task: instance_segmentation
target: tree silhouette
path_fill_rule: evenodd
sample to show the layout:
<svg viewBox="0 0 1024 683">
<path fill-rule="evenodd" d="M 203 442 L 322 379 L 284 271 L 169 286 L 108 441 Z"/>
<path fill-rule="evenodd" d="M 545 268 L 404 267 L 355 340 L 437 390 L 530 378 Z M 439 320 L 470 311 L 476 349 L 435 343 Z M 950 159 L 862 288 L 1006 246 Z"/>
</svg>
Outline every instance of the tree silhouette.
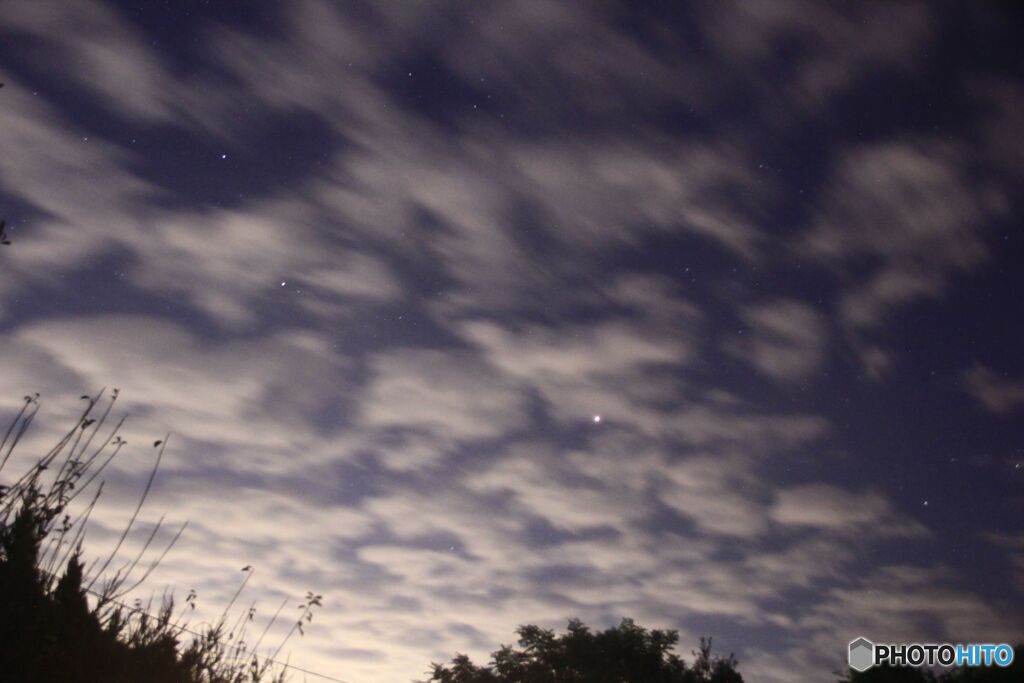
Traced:
<svg viewBox="0 0 1024 683">
<path fill-rule="evenodd" d="M 850 670 L 839 679 L 839 683 L 935 683 L 937 679 L 935 675 L 917 668 L 903 666 L 895 667 L 886 665 L 872 668 L 860 673 Z"/>
<path fill-rule="evenodd" d="M 517 631 L 519 647 L 503 646 L 492 654 L 492 663 L 487 666 L 477 666 L 465 655 L 457 654 L 449 665 L 433 664 L 430 683 L 742 683 L 743 679 L 736 669 L 737 661 L 731 656 L 723 658 L 712 655 L 711 639 L 702 639 L 692 665 L 688 666 L 673 650 L 678 641 L 678 633 L 673 630 L 647 630 L 624 618 L 619 626 L 595 633 L 576 618 L 569 622 L 567 632 L 561 635 L 534 625 L 521 626 Z"/>
</svg>

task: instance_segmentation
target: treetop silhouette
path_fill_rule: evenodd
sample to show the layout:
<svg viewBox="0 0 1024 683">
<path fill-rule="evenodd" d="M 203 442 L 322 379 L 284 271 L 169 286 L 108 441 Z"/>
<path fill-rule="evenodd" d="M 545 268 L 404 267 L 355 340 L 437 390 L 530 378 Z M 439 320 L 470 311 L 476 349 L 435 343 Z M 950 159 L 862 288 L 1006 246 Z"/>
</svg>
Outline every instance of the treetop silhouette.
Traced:
<svg viewBox="0 0 1024 683">
<path fill-rule="evenodd" d="M 679 641 L 676 630 L 646 629 L 626 618 L 616 627 L 594 632 L 577 619 L 569 620 L 566 633 L 560 635 L 534 625 L 523 625 L 518 630 L 518 649 L 507 645 L 492 653 L 492 662 L 487 666 L 477 666 L 465 655 L 456 655 L 450 665 L 432 664 L 432 677 L 425 683 L 743 683 L 734 657 L 713 656 L 711 639 L 702 639 L 690 665 L 672 651 Z"/>
</svg>

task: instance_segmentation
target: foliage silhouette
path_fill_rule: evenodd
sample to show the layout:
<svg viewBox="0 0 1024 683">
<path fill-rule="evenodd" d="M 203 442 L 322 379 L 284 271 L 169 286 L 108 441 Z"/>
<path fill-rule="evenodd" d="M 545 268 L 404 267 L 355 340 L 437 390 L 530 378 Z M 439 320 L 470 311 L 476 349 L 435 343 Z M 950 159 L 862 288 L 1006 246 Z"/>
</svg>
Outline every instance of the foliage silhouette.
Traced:
<svg viewBox="0 0 1024 683">
<path fill-rule="evenodd" d="M 737 663 L 733 657 L 721 658 L 711 654 L 711 639 L 702 639 L 693 664 L 689 666 L 672 651 L 679 639 L 675 630 L 647 630 L 624 618 L 619 626 L 595 633 L 577 619 L 569 621 L 567 633 L 560 635 L 530 624 L 518 628 L 519 648 L 504 646 L 492 654 L 492 663 L 487 666 L 477 666 L 465 655 L 456 655 L 450 665 L 433 664 L 430 683 L 743 683 L 743 679 L 736 669 Z"/>
<path fill-rule="evenodd" d="M 850 671 L 839 679 L 837 683 L 1018 683 L 1024 680 L 1024 662 L 1019 657 L 1024 650 L 1024 644 L 1018 644 L 1015 649 L 1016 656 L 1014 662 L 1006 668 L 991 666 L 964 667 L 937 674 L 918 668 L 903 666 L 894 667 L 886 665 L 872 668 L 860 673 Z"/>
<path fill-rule="evenodd" d="M 132 608 L 121 599 L 145 581 L 183 531 L 184 526 L 175 533 L 165 549 L 140 573 L 139 567 L 162 525 L 161 519 L 134 557 L 118 560 L 121 547 L 135 523 L 154 479 L 167 438 L 156 441 L 157 457 L 141 498 L 111 554 L 87 569 L 82 560 L 82 541 L 87 523 L 103 489 L 99 477 L 127 442 L 118 434 L 124 420 L 104 431 L 119 392 L 115 388 L 102 408 L 97 409 L 103 393 L 96 397 L 82 396 L 87 405 L 76 422 L 59 443 L 12 483 L 0 487 L 0 679 L 28 683 L 89 683 L 113 681 L 120 683 L 281 683 L 286 671 L 272 660 L 297 629 L 300 634 L 323 597 L 309 592 L 295 621 L 271 658 L 258 656 L 257 650 L 278 617 L 270 620 L 253 646 L 246 645 L 246 632 L 256 616 L 254 606 L 229 623 L 229 611 L 252 575 L 251 565 L 244 569 L 245 578 L 216 623 L 191 626 L 186 617 L 195 606 L 196 591 L 190 591 L 183 610 L 176 610 L 173 596 L 166 594 L 158 606 L 136 602 Z M 38 395 L 28 396 L 0 441 L 0 475 L 38 412 Z M 86 491 L 91 491 L 89 501 L 75 517 L 71 514 L 71 504 Z M 116 560 L 121 566 L 113 572 L 106 571 Z M 191 634 L 190 643 L 182 643 L 184 634 Z"/>
</svg>

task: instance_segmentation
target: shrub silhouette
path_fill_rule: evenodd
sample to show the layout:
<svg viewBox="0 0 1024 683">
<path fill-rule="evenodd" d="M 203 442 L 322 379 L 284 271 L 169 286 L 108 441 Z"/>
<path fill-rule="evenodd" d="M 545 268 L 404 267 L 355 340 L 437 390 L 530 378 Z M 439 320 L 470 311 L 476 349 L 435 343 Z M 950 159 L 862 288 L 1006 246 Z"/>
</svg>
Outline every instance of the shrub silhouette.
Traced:
<svg viewBox="0 0 1024 683">
<path fill-rule="evenodd" d="M 595 633 L 577 619 L 569 621 L 567 633 L 559 635 L 531 624 L 518 628 L 519 648 L 504 646 L 492 654 L 492 663 L 487 666 L 476 666 L 466 655 L 456 655 L 450 665 L 434 664 L 430 683 L 735 683 L 742 683 L 743 679 L 736 669 L 737 661 L 731 656 L 722 658 L 711 655 L 711 639 L 703 639 L 690 667 L 672 651 L 679 639 L 675 630 L 647 630 L 624 618 L 619 626 Z"/>
<path fill-rule="evenodd" d="M 252 575 L 251 567 L 244 568 L 245 577 L 230 603 L 215 623 L 191 627 L 184 616 L 194 607 L 195 593 L 190 590 L 185 610 L 176 610 L 173 598 L 166 595 L 158 606 L 136 602 L 134 608 L 123 603 L 122 598 L 145 580 L 181 534 L 183 526 L 155 561 L 136 578 L 137 569 L 160 529 L 159 522 L 138 554 L 112 573 L 107 572 L 136 521 L 157 470 L 167 439 L 156 441 L 157 459 L 135 512 L 110 555 L 94 569 L 87 570 L 82 560 L 82 540 L 88 519 L 102 492 L 101 474 L 126 443 L 118 434 L 124 420 L 102 435 L 118 393 L 115 388 L 103 409 L 96 411 L 99 398 L 81 397 L 88 403 L 72 429 L 50 450 L 13 483 L 0 487 L 0 680 L 22 683 L 281 683 L 285 672 L 271 660 L 257 655 L 257 648 L 278 617 L 274 616 L 251 648 L 245 641 L 247 627 L 254 621 L 255 607 L 228 623 L 230 609 Z M 38 411 L 38 395 L 28 396 L 0 442 L 0 474 Z M 300 608 L 301 612 L 274 656 L 320 605 L 321 596 L 309 593 Z M 87 490 L 91 500 L 74 519 L 68 506 Z M 192 637 L 186 645 L 180 640 L 186 633 Z"/>
</svg>

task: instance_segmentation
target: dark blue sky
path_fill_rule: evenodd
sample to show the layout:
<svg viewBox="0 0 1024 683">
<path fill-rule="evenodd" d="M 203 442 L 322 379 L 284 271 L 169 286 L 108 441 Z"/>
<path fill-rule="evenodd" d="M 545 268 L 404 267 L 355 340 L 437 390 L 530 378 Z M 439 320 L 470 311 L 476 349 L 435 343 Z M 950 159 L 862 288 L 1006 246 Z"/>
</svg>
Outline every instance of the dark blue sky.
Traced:
<svg viewBox="0 0 1024 683">
<path fill-rule="evenodd" d="M 1019 9 L 1008 3 L 499 3 L 398 5 L 316 2 L 8 2 L 0 9 L 0 213 L 9 226 L 0 299 L 7 412 L 25 392 L 41 391 L 55 426 L 82 392 L 118 385 L 137 432 L 177 434 L 153 507 L 194 524 L 158 580 L 230 596 L 235 565 L 257 565 L 256 598 L 315 589 L 326 596 L 322 622 L 294 653 L 307 665 L 357 683 L 411 679 L 454 651 L 488 652 L 527 620 L 555 628 L 574 615 L 603 625 L 631 615 L 644 625 L 680 628 L 685 643 L 713 634 L 753 682 L 821 680 L 842 663 L 847 640 L 1021 640 L 1024 587 L 1024 325 L 1020 268 L 1024 131 Z M 142 466 L 124 464 L 125 506 Z"/>
</svg>

